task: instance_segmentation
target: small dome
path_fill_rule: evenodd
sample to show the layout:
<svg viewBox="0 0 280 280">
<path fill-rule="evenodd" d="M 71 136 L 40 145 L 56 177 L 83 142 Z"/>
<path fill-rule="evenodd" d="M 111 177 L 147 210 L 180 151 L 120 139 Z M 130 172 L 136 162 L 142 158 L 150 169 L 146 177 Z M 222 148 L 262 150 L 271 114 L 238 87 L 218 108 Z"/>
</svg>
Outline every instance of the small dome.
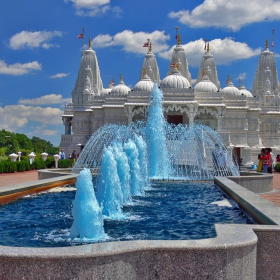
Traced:
<svg viewBox="0 0 280 280">
<path fill-rule="evenodd" d="M 145 74 L 142 78 L 135 86 L 133 89 L 135 91 L 146 91 L 151 92 L 153 88 L 154 83 L 151 80 L 147 74 Z"/>
<path fill-rule="evenodd" d="M 210 81 L 207 75 L 204 75 L 201 81 L 199 83 L 198 82 L 194 88 L 194 92 L 207 92 L 211 93 L 219 91 L 215 84 Z"/>
<path fill-rule="evenodd" d="M 131 89 L 127 86 L 125 84 L 122 79 L 121 79 L 118 85 L 114 87 L 111 91 L 111 95 L 123 95 L 121 96 L 127 95 L 130 90 L 131 92 Z"/>
<path fill-rule="evenodd" d="M 170 75 L 167 76 L 161 81 L 160 86 L 162 88 L 175 88 L 173 89 L 189 88 L 190 86 L 190 84 L 188 80 L 183 76 L 181 74 L 177 68 L 173 68 L 173 69 Z"/>
<path fill-rule="evenodd" d="M 253 97 L 252 93 L 245 88 L 244 84 L 243 83 L 239 90 L 241 95 L 243 95 L 247 97 Z"/>
<path fill-rule="evenodd" d="M 240 96 L 241 94 L 238 88 L 236 88 L 232 82 L 233 81 L 229 81 L 228 86 L 222 89 L 222 94 L 225 96 Z"/>
<path fill-rule="evenodd" d="M 110 82 L 107 88 L 104 88 L 101 93 L 101 96 L 104 96 L 110 94 L 112 90 L 114 87 L 112 82 Z"/>
</svg>

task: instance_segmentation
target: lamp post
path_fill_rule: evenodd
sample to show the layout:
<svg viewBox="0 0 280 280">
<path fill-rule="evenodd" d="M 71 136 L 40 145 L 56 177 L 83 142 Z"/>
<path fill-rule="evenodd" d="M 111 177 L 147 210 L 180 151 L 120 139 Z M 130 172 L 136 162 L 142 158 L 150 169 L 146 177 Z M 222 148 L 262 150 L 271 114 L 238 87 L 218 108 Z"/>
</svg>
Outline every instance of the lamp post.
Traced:
<svg viewBox="0 0 280 280">
<path fill-rule="evenodd" d="M 43 161 L 46 161 L 48 154 L 45 152 L 41 153 L 41 154 Z"/>
<path fill-rule="evenodd" d="M 20 162 L 21 158 L 21 154 L 22 154 L 19 150 L 18 155 L 18 159 Z"/>
<path fill-rule="evenodd" d="M 60 156 L 56 154 L 56 155 L 53 156 L 55 161 L 55 168 L 58 168 L 58 161 L 60 157 Z"/>
<path fill-rule="evenodd" d="M 29 159 L 31 165 L 32 164 L 36 156 L 37 155 L 33 152 L 32 152 L 28 155 Z"/>
<path fill-rule="evenodd" d="M 18 156 L 17 154 L 13 153 L 9 155 L 10 158 L 12 162 L 15 162 Z"/>
</svg>

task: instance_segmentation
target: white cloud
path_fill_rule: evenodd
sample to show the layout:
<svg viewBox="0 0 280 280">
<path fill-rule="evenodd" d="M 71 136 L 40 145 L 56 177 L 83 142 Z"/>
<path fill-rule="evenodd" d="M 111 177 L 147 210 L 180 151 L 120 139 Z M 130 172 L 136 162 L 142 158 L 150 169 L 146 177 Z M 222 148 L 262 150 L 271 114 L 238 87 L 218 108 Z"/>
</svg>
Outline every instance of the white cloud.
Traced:
<svg viewBox="0 0 280 280">
<path fill-rule="evenodd" d="M 60 104 L 67 103 L 71 102 L 71 98 L 63 98 L 63 96 L 59 94 L 48 94 L 50 95 L 45 95 L 38 98 L 28 99 L 21 99 L 19 100 L 19 104 L 32 105 L 41 105 Z"/>
<path fill-rule="evenodd" d="M 14 131 L 18 129 L 18 128 L 22 128 L 26 126 L 30 121 L 34 121 L 39 123 L 42 125 L 58 125 L 62 124 L 61 117 L 63 111 L 57 108 L 53 108 L 49 107 L 45 108 L 38 106 L 13 105 L 12 105 L 9 105 L 4 107 L 0 107 L 0 129 L 5 129 L 10 131 Z"/>
<path fill-rule="evenodd" d="M 21 31 L 21 32 L 14 35 L 10 38 L 9 43 L 9 47 L 15 50 L 21 49 L 27 47 L 32 48 L 36 48 L 41 47 L 47 49 L 51 47 L 59 47 L 59 45 L 55 44 L 45 43 L 56 37 L 62 37 L 62 32 L 58 31 L 38 31 L 34 32 L 26 31 Z"/>
<path fill-rule="evenodd" d="M 58 131 L 59 130 L 48 130 L 44 129 L 43 131 L 43 135 L 45 135 L 52 136 L 57 135 Z"/>
<path fill-rule="evenodd" d="M 35 61 L 22 64 L 21 63 L 17 63 L 9 65 L 7 65 L 5 61 L 1 60 L 0 61 L 0 74 L 17 75 L 22 75 L 27 74 L 35 70 L 41 70 L 43 66 L 36 61 Z"/>
<path fill-rule="evenodd" d="M 191 84 L 194 85 L 196 84 L 197 79 L 191 79 Z"/>
<path fill-rule="evenodd" d="M 110 5 L 110 0 L 64 0 L 64 2 L 72 2 L 76 10 L 76 14 L 80 16 L 88 16 L 93 17 L 99 15 L 105 14 L 107 11 L 111 10 L 115 17 L 120 17 L 122 13 L 122 9 L 118 6 L 112 7 Z"/>
<path fill-rule="evenodd" d="M 241 73 L 237 76 L 236 80 L 240 80 L 238 79 L 242 80 L 246 79 L 246 73 L 244 72 L 242 73 Z"/>
<path fill-rule="evenodd" d="M 63 78 L 68 76 L 70 74 L 68 73 L 58 73 L 49 77 L 50 78 Z"/>
<path fill-rule="evenodd" d="M 129 30 L 125 30 L 112 36 L 108 34 L 101 34 L 95 37 L 92 42 L 94 47 L 99 48 L 107 47 L 112 46 L 123 46 L 124 51 L 135 53 L 140 53 L 142 54 L 147 53 L 147 48 L 144 48 L 143 45 L 147 40 L 148 38 L 151 39 L 154 53 L 165 51 L 170 47 L 166 43 L 167 40 L 169 40 L 170 36 L 164 34 L 164 31 L 159 31 L 157 30 L 151 33 L 142 32 L 138 32 L 134 33 L 135 32 Z"/>
<path fill-rule="evenodd" d="M 239 42 L 235 42 L 232 38 L 226 38 L 224 39 L 215 39 L 209 42 L 211 50 L 210 51 L 214 58 L 216 65 L 230 64 L 233 61 L 249 58 L 261 54 L 261 48 L 255 49 L 250 48 L 246 43 Z M 202 38 L 201 39 L 187 43 L 188 44 L 183 45 L 189 65 L 195 66 L 199 65 L 201 60 L 204 53 L 204 42 Z M 168 50 L 160 53 L 159 56 L 166 59 L 170 59 L 172 57 L 173 47 Z"/>
<path fill-rule="evenodd" d="M 173 11 L 169 13 L 169 18 L 178 18 L 180 22 L 194 28 L 209 27 L 227 28 L 237 32 L 242 26 L 257 22 L 280 20 L 280 1 L 270 0 L 230 0 L 205 0 L 203 3 L 192 10 L 183 10 L 176 12 Z"/>
</svg>

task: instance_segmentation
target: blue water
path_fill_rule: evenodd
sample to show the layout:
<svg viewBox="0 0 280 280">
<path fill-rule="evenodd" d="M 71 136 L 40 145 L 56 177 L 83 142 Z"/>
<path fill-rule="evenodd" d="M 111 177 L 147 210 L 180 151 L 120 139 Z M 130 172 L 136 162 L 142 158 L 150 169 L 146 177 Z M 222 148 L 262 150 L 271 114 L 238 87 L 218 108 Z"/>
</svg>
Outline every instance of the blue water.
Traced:
<svg viewBox="0 0 280 280">
<path fill-rule="evenodd" d="M 226 195 L 217 187 L 211 183 L 200 184 L 184 183 L 151 183 L 151 190 L 146 190 L 146 195 L 133 197 L 132 205 L 123 206 L 124 220 L 104 220 L 105 232 L 108 237 L 105 241 L 144 239 L 148 240 L 157 239 L 179 239 L 184 240 L 191 239 L 212 238 L 216 236 L 214 228 L 214 223 L 236 223 L 241 224 L 254 223 L 233 201 L 229 200 L 233 207 L 221 207 L 209 203 L 224 200 Z M 70 239 L 70 229 L 73 223 L 72 212 L 72 202 L 75 197 L 75 191 L 45 193 L 24 198 L 0 207 L 0 245 L 14 246 L 45 247 L 52 247 L 71 246 L 79 244 L 83 244 L 87 242 L 77 242 Z"/>
</svg>

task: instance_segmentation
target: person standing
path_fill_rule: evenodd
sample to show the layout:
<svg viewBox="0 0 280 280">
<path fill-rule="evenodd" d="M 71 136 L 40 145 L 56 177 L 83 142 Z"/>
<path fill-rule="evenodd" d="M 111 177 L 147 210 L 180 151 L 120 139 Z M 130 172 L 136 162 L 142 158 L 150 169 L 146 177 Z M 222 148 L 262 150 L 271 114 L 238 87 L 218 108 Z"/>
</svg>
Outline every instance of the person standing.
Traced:
<svg viewBox="0 0 280 280">
<path fill-rule="evenodd" d="M 274 156 L 272 152 L 272 150 L 269 146 L 269 148 L 266 148 L 267 152 L 267 154 L 271 155 L 270 156 L 269 159 L 269 163 L 267 172 L 272 174 L 273 167 L 274 161 Z"/>
<path fill-rule="evenodd" d="M 76 160 L 77 157 L 76 152 L 74 149 L 71 155 L 72 163 L 74 167 Z"/>
<path fill-rule="evenodd" d="M 65 154 L 63 149 L 61 149 L 61 152 L 60 150 L 59 155 L 60 159 L 63 159 L 61 160 L 65 159 Z"/>
<path fill-rule="evenodd" d="M 260 157 L 263 161 L 263 173 L 268 173 L 268 169 L 270 162 L 270 154 L 267 149 L 265 149 L 265 153 L 264 155 Z"/>
<path fill-rule="evenodd" d="M 263 148 L 262 147 L 261 152 L 258 156 L 259 161 L 258 166 L 256 171 L 258 172 L 262 172 L 263 170 L 263 159 L 261 157 L 265 155 L 265 149 Z"/>
</svg>

